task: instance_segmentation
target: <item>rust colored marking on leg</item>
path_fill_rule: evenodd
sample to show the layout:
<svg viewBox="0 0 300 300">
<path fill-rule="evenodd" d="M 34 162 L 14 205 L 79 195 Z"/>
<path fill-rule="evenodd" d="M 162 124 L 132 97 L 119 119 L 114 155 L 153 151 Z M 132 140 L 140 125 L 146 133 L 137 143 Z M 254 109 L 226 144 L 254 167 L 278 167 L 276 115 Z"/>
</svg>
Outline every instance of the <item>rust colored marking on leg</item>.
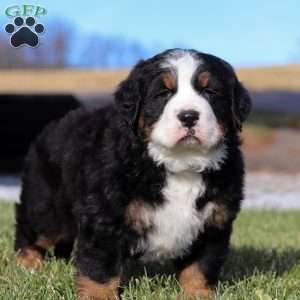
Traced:
<svg viewBox="0 0 300 300">
<path fill-rule="evenodd" d="M 120 277 L 116 277 L 112 278 L 109 282 L 105 283 L 100 283 L 96 282 L 85 276 L 79 276 L 76 280 L 76 290 L 78 297 L 79 300 L 117 300 L 119 299 L 118 294 L 118 289 L 120 282 Z"/>
<path fill-rule="evenodd" d="M 193 263 L 182 270 L 179 275 L 179 281 L 183 290 L 183 297 L 178 299 L 194 299 L 197 297 L 205 297 L 213 300 L 214 294 L 212 287 L 208 284 L 206 279 L 204 275 L 199 268 L 197 264 L 198 263 Z"/>
<path fill-rule="evenodd" d="M 50 248 L 55 246 L 56 244 L 60 239 L 59 237 L 55 238 L 48 238 L 44 236 L 43 236 L 39 237 L 39 238 L 35 244 L 37 246 L 43 249 L 48 250 Z"/>
<path fill-rule="evenodd" d="M 230 219 L 230 215 L 227 207 L 223 204 L 219 203 L 215 203 L 213 211 L 211 217 L 208 219 L 208 223 L 213 226 L 220 229 L 224 228 L 228 223 Z"/>
<path fill-rule="evenodd" d="M 126 220 L 127 224 L 133 228 L 137 233 L 141 234 L 145 233 L 145 231 L 151 227 L 150 213 L 151 207 L 147 208 L 145 203 L 141 201 L 134 200 L 129 203 L 129 204 L 126 210 Z"/>
<path fill-rule="evenodd" d="M 43 257 L 39 250 L 34 248 L 36 247 L 26 247 L 22 249 L 19 252 L 16 257 L 16 261 L 17 265 L 22 266 L 29 268 L 33 268 L 36 269 L 41 267 L 43 263 Z"/>
</svg>

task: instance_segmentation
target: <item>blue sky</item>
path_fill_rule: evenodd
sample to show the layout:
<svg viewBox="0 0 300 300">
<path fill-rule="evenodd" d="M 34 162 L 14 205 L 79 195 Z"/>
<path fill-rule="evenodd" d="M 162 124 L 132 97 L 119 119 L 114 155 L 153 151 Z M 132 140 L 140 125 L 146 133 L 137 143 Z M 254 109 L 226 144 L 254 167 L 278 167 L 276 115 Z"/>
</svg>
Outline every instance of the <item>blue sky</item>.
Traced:
<svg viewBox="0 0 300 300">
<path fill-rule="evenodd" d="M 60 17 L 72 23 L 80 34 L 89 34 L 98 33 L 106 35 L 122 36 L 126 38 L 139 41 L 147 47 L 159 50 L 181 45 L 187 47 L 214 54 L 223 58 L 236 66 L 250 66 L 280 64 L 300 62 L 300 0 L 294 0 L 256 0 L 248 1 L 228 0 L 224 1 L 182 0 L 154 0 L 150 1 L 136 0 L 118 0 L 104 1 L 98 0 L 74 1 L 58 0 L 38 1 L 0 0 L 1 27 L 7 20 L 3 11 L 9 6 L 19 4 L 31 4 L 44 6 L 48 11 L 48 15 L 44 18 Z"/>
</svg>

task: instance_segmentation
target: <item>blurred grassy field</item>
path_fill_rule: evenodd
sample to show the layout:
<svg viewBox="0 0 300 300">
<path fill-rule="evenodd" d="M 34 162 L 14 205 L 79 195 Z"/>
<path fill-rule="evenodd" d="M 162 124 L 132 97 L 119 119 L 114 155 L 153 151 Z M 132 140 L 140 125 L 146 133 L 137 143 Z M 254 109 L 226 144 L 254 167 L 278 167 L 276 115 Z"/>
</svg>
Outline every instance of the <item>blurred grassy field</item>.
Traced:
<svg viewBox="0 0 300 300">
<path fill-rule="evenodd" d="M 241 213 L 235 224 L 232 240 L 232 251 L 222 272 L 221 278 L 217 291 L 217 300 L 300 300 L 300 232 L 299 227 L 300 211 L 246 211 Z M 73 268 L 71 263 L 51 259 L 40 271 L 35 271 L 17 267 L 14 262 L 13 245 L 13 205 L 0 202 L 0 300 L 75 300 L 73 281 Z M 150 269 L 142 272 L 141 276 L 135 275 L 122 289 L 122 300 L 175 300 L 180 290 L 177 280 L 170 272 L 164 274 L 161 270 L 160 275 L 152 275 Z"/>
<path fill-rule="evenodd" d="M 65 70 L 0 70 L 0 92 L 64 92 L 85 91 L 92 92 L 111 91 L 128 74 L 128 70 L 100 70 L 69 69 Z M 237 72 L 240 79 L 249 88 L 256 91 L 273 90 L 300 91 L 300 65 L 287 65 L 281 66 L 240 69 Z"/>
</svg>

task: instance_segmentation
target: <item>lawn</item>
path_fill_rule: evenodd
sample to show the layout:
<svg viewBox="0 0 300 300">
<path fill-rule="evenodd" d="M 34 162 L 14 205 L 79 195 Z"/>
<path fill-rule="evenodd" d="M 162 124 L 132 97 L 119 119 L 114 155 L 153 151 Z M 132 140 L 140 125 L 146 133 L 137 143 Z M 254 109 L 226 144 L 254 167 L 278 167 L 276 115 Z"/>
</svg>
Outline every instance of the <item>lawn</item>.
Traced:
<svg viewBox="0 0 300 300">
<path fill-rule="evenodd" d="M 300 300 L 300 211 L 272 212 L 245 211 L 241 213 L 235 224 L 234 233 L 232 239 L 232 250 L 228 260 L 223 270 L 217 292 L 219 300 L 241 300 L 245 299 L 258 300 Z M 13 244 L 13 208 L 11 204 L 0 203 L 0 300 L 45 300 L 74 299 L 72 275 L 73 270 L 71 264 L 61 261 L 52 260 L 45 264 L 44 268 L 39 271 L 32 271 L 16 267 L 12 250 Z M 174 276 L 169 274 L 167 270 L 159 270 L 160 275 L 152 276 L 154 266 L 146 271 L 140 267 L 136 266 L 138 276 L 130 280 L 128 284 L 124 285 L 122 295 L 123 300 L 139 300 L 154 299 L 175 300 L 180 289 Z"/>
</svg>

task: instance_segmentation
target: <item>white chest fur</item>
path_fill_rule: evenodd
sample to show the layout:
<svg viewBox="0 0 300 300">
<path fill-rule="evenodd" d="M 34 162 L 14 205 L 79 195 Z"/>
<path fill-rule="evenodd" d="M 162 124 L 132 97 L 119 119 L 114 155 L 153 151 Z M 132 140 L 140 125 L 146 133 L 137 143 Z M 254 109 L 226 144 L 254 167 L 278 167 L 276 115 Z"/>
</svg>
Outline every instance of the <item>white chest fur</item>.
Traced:
<svg viewBox="0 0 300 300">
<path fill-rule="evenodd" d="M 163 206 L 152 211 L 149 216 L 154 229 L 150 231 L 144 244 L 146 251 L 142 259 L 146 260 L 167 259 L 182 256 L 198 235 L 200 231 L 204 229 L 204 225 L 206 220 L 210 215 L 212 211 L 212 204 L 208 204 L 200 211 L 196 210 L 196 199 L 203 194 L 206 188 L 201 175 L 194 172 L 184 172 L 180 173 L 168 173 L 166 181 L 166 185 L 162 190 L 165 201 Z"/>
</svg>

